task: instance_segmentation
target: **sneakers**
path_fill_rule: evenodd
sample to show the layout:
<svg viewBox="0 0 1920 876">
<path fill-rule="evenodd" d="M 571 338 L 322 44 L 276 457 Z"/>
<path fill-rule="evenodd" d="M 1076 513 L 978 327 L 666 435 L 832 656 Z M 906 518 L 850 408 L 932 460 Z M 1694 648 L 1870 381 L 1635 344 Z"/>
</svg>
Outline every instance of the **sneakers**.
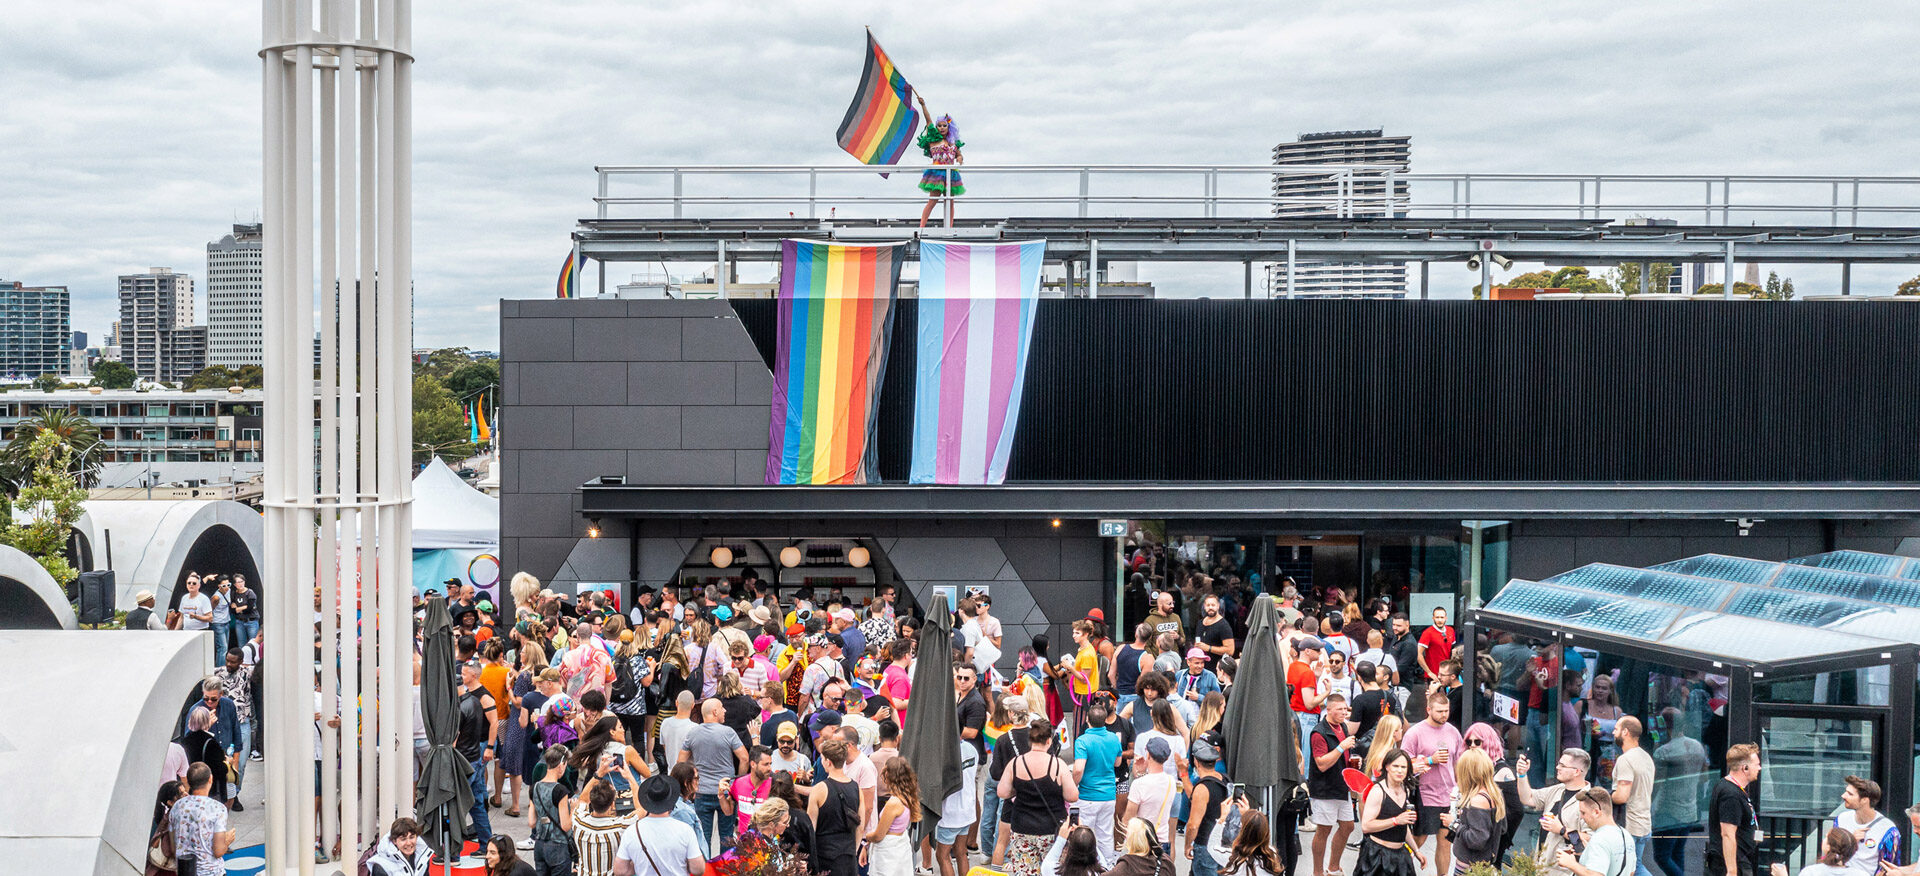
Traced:
<svg viewBox="0 0 1920 876">
<path fill-rule="evenodd" d="M 515 848 L 522 851 L 529 851 L 534 849 L 535 845 L 535 841 L 530 837 L 520 841 L 515 844 Z"/>
<path fill-rule="evenodd" d="M 232 811 L 238 812 L 246 810 L 243 803 L 236 797 L 233 802 Z"/>
<path fill-rule="evenodd" d="M 254 762 L 264 762 L 264 755 L 258 751 L 251 754 L 250 760 Z"/>
</svg>

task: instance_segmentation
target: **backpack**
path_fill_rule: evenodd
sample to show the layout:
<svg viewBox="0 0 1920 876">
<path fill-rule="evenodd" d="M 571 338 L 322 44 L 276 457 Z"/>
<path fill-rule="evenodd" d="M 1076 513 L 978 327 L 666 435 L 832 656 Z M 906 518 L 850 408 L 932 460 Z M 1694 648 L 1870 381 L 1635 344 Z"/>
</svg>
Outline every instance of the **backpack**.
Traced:
<svg viewBox="0 0 1920 876">
<path fill-rule="evenodd" d="M 357 861 L 355 872 L 357 876 L 371 876 L 369 862 L 378 853 L 379 845 L 378 840 L 362 852 Z"/>
<path fill-rule="evenodd" d="M 640 688 L 634 675 L 630 660 L 615 660 L 614 679 L 610 688 L 608 701 L 610 705 L 624 705 L 631 702 L 640 692 Z"/>
</svg>

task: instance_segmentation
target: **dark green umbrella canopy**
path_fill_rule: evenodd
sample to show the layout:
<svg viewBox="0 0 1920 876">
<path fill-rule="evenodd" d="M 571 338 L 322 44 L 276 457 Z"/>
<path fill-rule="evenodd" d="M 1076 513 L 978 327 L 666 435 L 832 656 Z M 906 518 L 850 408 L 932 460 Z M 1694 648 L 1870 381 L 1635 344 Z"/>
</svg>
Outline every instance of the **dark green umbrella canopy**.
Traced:
<svg viewBox="0 0 1920 876">
<path fill-rule="evenodd" d="M 424 630 L 421 694 L 422 716 L 429 748 L 421 766 L 417 790 L 416 813 L 428 840 L 445 861 L 457 857 L 468 825 L 468 815 L 474 802 L 469 779 L 474 767 L 453 748 L 459 717 L 454 651 L 453 624 L 443 596 L 434 596 L 427 601 Z"/>
<path fill-rule="evenodd" d="M 961 787 L 955 695 L 952 678 L 952 608 L 944 594 L 936 598 L 919 638 L 907 722 L 902 728 L 901 754 L 913 768 L 920 787 L 924 826 L 938 823 L 945 798 Z"/>
<path fill-rule="evenodd" d="M 1254 787 L 1291 786 L 1302 781 L 1290 697 L 1275 635 L 1276 610 L 1270 597 L 1255 600 L 1247 639 L 1233 683 L 1223 721 L 1226 763 L 1234 782 Z"/>
</svg>

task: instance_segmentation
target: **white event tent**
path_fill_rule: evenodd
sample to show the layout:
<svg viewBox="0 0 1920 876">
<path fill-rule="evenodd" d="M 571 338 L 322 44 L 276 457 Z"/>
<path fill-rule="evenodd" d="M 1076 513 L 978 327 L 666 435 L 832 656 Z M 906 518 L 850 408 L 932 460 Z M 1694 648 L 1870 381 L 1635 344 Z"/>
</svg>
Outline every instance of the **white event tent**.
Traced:
<svg viewBox="0 0 1920 876">
<path fill-rule="evenodd" d="M 412 527 L 413 579 L 416 590 L 439 588 L 447 578 L 457 578 L 489 592 L 496 592 L 499 576 L 499 500 L 472 487 L 436 456 L 413 480 Z"/>
</svg>

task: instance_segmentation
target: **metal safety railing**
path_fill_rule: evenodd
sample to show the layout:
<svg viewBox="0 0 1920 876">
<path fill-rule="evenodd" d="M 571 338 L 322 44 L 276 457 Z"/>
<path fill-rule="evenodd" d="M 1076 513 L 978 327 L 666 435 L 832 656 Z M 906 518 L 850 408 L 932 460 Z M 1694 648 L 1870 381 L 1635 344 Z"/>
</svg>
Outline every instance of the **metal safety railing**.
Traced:
<svg viewBox="0 0 1920 876">
<path fill-rule="evenodd" d="M 1621 219 L 1639 217 L 1703 225 L 1782 224 L 1843 226 L 1920 224 L 1920 176 L 1680 174 L 1412 173 L 1388 164 L 1264 165 L 1135 165 L 851 166 L 837 165 L 682 165 L 597 167 L 596 217 L 600 219 L 655 218 L 867 218 L 899 215 L 898 206 L 923 204 L 933 197 L 943 208 L 943 221 L 950 225 L 956 204 L 994 206 L 996 214 L 1029 217 L 1139 216 L 1470 219 L 1517 218 Z M 968 186 L 959 197 L 930 196 L 910 187 L 929 171 Z"/>
</svg>

